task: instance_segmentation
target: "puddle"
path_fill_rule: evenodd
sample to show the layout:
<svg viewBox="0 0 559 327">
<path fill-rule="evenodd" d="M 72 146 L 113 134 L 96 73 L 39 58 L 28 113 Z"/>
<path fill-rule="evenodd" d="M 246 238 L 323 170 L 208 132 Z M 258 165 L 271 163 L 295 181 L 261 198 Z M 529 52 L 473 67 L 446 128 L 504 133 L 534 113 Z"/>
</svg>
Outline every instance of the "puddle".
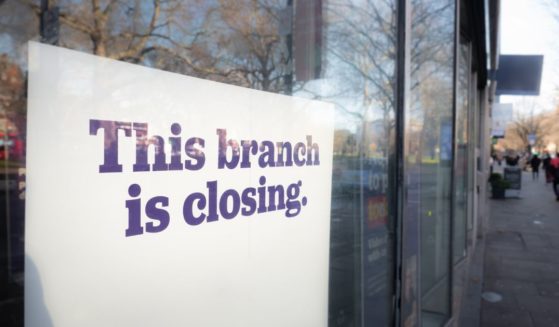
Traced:
<svg viewBox="0 0 559 327">
<path fill-rule="evenodd" d="M 499 294 L 494 292 L 486 292 L 482 293 L 482 298 L 487 301 L 493 303 L 499 302 L 503 299 L 502 295 Z"/>
</svg>

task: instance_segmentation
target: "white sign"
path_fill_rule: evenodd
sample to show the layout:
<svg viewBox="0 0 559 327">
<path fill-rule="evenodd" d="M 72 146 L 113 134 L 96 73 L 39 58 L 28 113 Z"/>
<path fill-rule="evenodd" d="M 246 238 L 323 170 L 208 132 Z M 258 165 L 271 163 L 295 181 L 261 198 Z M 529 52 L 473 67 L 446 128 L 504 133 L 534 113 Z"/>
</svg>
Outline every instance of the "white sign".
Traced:
<svg viewBox="0 0 559 327">
<path fill-rule="evenodd" d="M 508 124 L 512 122 L 513 118 L 513 104 L 509 103 L 494 103 L 492 107 L 492 137 L 504 137 Z"/>
<path fill-rule="evenodd" d="M 528 134 L 527 137 L 527 139 L 530 145 L 534 145 L 536 140 L 536 135 L 534 134 Z"/>
<path fill-rule="evenodd" d="M 327 326 L 329 237 L 333 132 L 333 106 L 326 103 L 262 92 L 184 76 L 36 43 L 29 43 L 29 83 L 26 227 L 25 323 L 27 327 L 38 326 Z"/>
</svg>

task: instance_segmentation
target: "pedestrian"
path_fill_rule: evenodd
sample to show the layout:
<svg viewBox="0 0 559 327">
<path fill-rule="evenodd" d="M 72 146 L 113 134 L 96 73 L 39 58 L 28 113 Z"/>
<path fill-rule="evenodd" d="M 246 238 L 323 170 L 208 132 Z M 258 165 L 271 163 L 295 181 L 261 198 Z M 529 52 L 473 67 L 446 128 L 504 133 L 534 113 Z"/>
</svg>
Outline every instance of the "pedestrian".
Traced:
<svg viewBox="0 0 559 327">
<path fill-rule="evenodd" d="M 515 153 L 508 153 L 505 158 L 506 165 L 510 167 L 513 167 L 517 165 L 519 161 L 520 157 Z"/>
<path fill-rule="evenodd" d="M 533 180 L 538 180 L 539 178 L 539 167 L 541 163 L 541 159 L 539 158 L 537 154 L 534 154 L 529 162 L 532 169 L 532 174 Z"/>
<path fill-rule="evenodd" d="M 550 169 L 553 174 L 553 188 L 556 198 L 557 201 L 559 201 L 559 152 L 557 152 L 555 157 L 550 162 Z"/>
<path fill-rule="evenodd" d="M 552 177 L 553 177 L 550 170 L 550 166 L 551 158 L 548 152 L 549 151 L 545 151 L 543 157 L 542 163 L 546 179 L 546 183 L 551 183 L 553 179 Z"/>
</svg>

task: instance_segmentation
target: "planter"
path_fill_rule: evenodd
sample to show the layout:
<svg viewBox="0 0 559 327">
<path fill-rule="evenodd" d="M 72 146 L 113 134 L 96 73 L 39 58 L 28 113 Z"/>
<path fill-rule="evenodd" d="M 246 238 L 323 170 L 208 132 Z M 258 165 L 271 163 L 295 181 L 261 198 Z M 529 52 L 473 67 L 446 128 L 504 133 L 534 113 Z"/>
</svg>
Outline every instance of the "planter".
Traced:
<svg viewBox="0 0 559 327">
<path fill-rule="evenodd" d="M 498 187 L 492 187 L 492 198 L 495 199 L 503 199 L 505 198 L 506 188 Z"/>
<path fill-rule="evenodd" d="M 498 173 L 492 173 L 489 178 L 489 182 L 491 185 L 492 198 L 495 199 L 504 199 L 506 190 L 510 187 L 510 183 L 508 181 L 504 180 L 502 175 Z"/>
</svg>

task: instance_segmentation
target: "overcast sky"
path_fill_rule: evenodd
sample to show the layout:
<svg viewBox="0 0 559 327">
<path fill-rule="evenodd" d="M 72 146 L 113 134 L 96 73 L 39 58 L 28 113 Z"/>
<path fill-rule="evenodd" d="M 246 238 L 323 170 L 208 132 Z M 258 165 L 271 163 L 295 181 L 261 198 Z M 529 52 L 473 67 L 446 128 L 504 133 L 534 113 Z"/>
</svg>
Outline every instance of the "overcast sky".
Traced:
<svg viewBox="0 0 559 327">
<path fill-rule="evenodd" d="M 544 54 L 543 72 L 540 97 L 533 97 L 536 104 L 537 111 L 544 110 L 553 110 L 559 87 L 559 22 L 555 20 L 551 13 L 552 9 L 544 4 L 544 0 L 501 0 L 501 54 Z M 531 99 L 519 99 L 523 97 L 502 96 L 501 103 L 515 102 L 515 110 L 528 110 L 531 105 Z"/>
</svg>

